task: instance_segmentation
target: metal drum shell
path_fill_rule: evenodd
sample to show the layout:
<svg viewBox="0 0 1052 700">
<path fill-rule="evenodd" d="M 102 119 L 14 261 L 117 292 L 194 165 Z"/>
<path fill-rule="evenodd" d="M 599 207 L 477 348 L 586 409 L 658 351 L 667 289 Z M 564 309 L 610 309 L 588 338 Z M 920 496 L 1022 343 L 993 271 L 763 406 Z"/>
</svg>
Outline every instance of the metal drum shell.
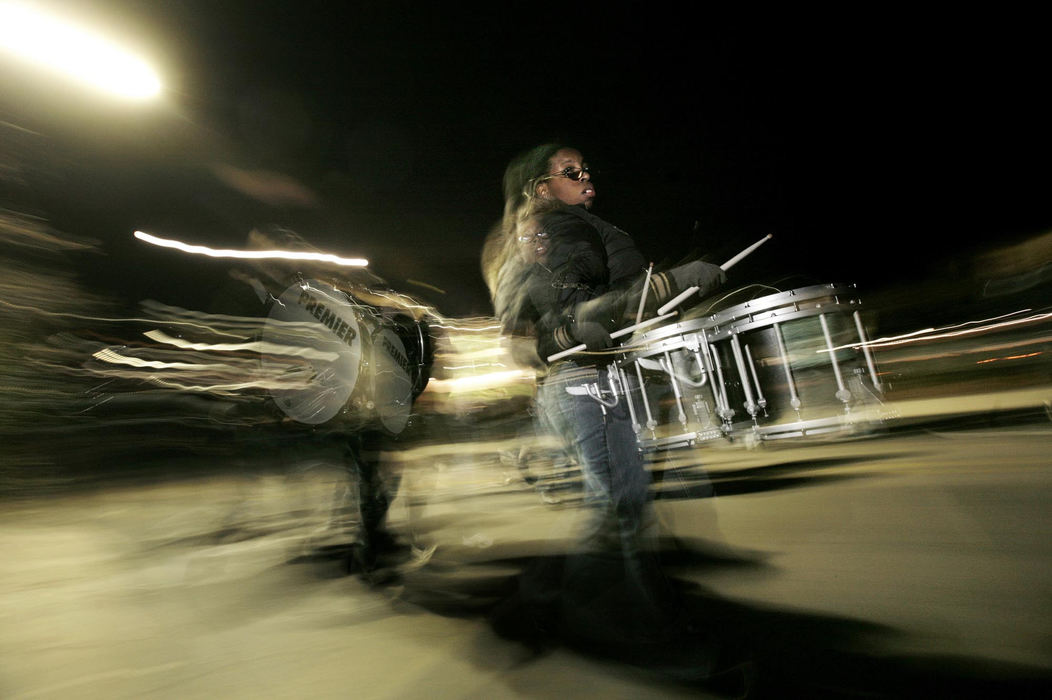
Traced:
<svg viewBox="0 0 1052 700">
<path fill-rule="evenodd" d="M 707 338 L 711 341 L 717 341 L 758 328 L 834 311 L 851 313 L 862 306 L 855 285 L 837 284 L 825 284 L 791 290 L 762 297 L 730 307 L 703 318 L 708 333 Z"/>
<path fill-rule="evenodd" d="M 723 374 L 709 377 L 722 392 L 725 409 L 734 413 L 724 416 L 723 432 L 731 437 L 751 435 L 763 439 L 799 434 L 813 434 L 842 426 L 849 410 L 872 398 L 873 392 L 862 389 L 856 373 L 865 370 L 857 351 L 843 345 L 829 353 L 820 326 L 828 326 L 836 346 L 839 340 L 854 344 L 844 336 L 852 330 L 852 316 L 861 306 L 855 285 L 825 284 L 781 292 L 741 303 L 702 317 L 689 319 L 636 334 L 625 348 L 621 366 L 632 374 L 631 365 L 641 360 L 658 360 L 667 353 L 674 364 L 681 358 L 689 363 L 690 349 L 699 348 L 710 364 L 715 360 Z M 673 440 L 682 445 L 701 441 L 713 433 L 711 407 L 708 412 L 692 410 L 690 424 L 679 438 L 640 437 L 643 448 Z M 790 354 L 789 368 L 801 381 L 791 390 L 783 377 L 785 363 L 777 357 L 777 335 L 797 334 L 804 329 L 813 339 Z M 835 378 L 829 358 L 834 355 L 839 359 L 844 386 L 837 392 L 841 379 Z M 738 367 L 733 345 L 740 342 L 745 370 Z M 683 385 L 684 392 L 698 399 L 700 392 Z M 747 344 L 754 344 L 752 358 L 744 354 Z M 648 376 L 657 378 L 668 375 L 651 369 Z M 683 409 L 691 409 L 690 399 L 684 395 Z M 793 411 L 798 395 L 803 409 Z M 795 341 L 786 337 L 785 342 L 792 346 Z M 657 425 L 670 427 L 666 420 Z M 801 347 L 807 355 L 798 355 Z"/>
</svg>

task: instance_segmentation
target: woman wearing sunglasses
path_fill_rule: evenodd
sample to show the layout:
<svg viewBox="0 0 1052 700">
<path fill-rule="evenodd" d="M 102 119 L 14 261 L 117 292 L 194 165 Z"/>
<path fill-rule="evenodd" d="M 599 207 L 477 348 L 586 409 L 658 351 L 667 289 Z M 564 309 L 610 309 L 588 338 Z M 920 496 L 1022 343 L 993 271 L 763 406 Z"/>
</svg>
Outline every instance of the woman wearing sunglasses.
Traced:
<svg viewBox="0 0 1052 700">
<path fill-rule="evenodd" d="M 666 607 L 665 585 L 656 567 L 645 566 L 640 537 L 648 504 L 649 480 L 625 400 L 609 406 L 587 394 L 588 385 L 608 386 L 605 367 L 613 361 L 611 331 L 634 323 L 644 285 L 648 285 L 646 308 L 651 312 L 689 286 L 699 286 L 702 296 L 715 290 L 726 280 L 720 267 L 699 261 L 647 276 L 647 263 L 629 235 L 590 212 L 597 194 L 589 167 L 578 150 L 558 144 L 544 144 L 517 157 L 509 164 L 504 177 L 505 210 L 503 220 L 487 241 L 483 254 L 483 267 L 497 313 L 508 335 L 532 337 L 535 348 L 534 362 L 545 369 L 538 396 L 542 416 L 575 454 L 583 474 L 588 513 L 579 536 L 581 550 L 567 558 L 560 579 L 560 609 L 548 623 L 564 627 L 568 615 L 576 618 L 575 630 L 589 629 L 608 640 L 621 636 L 626 643 L 664 633 L 677 615 Z M 550 364 L 545 358 L 581 344 L 588 349 Z M 610 580 L 620 581 L 616 595 L 608 596 Z M 614 610 L 600 601 L 621 600 Z M 533 591 L 538 599 L 548 600 L 544 592 Z"/>
</svg>

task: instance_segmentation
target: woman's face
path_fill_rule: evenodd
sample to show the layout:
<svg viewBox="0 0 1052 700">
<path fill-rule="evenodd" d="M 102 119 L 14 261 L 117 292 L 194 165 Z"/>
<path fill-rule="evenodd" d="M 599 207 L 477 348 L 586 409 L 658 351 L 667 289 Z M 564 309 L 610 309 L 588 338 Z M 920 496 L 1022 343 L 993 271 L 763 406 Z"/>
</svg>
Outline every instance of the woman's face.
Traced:
<svg viewBox="0 0 1052 700">
<path fill-rule="evenodd" d="M 569 205 L 582 205 L 586 208 L 591 208 L 596 193 L 595 188 L 590 181 L 590 175 L 585 168 L 584 160 L 579 151 L 569 148 L 563 148 L 550 158 L 549 163 L 548 178 L 537 186 L 537 192 L 541 197 L 558 200 Z"/>
<path fill-rule="evenodd" d="M 540 221 L 536 218 L 526 220 L 520 224 L 517 237 L 520 253 L 525 262 L 529 264 L 539 263 L 543 264 L 546 260 L 549 247 L 549 238 L 547 233 L 541 230 Z"/>
</svg>

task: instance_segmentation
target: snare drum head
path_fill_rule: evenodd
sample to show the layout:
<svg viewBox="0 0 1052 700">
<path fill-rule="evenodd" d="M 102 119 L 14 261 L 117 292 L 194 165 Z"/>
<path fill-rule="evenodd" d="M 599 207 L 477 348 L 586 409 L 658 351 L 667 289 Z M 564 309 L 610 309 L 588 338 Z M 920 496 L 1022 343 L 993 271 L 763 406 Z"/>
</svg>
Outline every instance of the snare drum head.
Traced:
<svg viewBox="0 0 1052 700">
<path fill-rule="evenodd" d="M 263 329 L 262 365 L 275 402 L 286 415 L 300 423 L 316 425 L 330 421 L 344 408 L 359 379 L 362 355 L 361 332 L 355 308 L 346 295 L 327 284 L 312 279 L 290 285 L 274 303 Z"/>
<path fill-rule="evenodd" d="M 381 328 L 373 337 L 374 400 L 376 413 L 383 428 L 393 434 L 400 434 L 406 426 L 411 413 L 413 384 L 410 376 L 411 368 L 404 344 L 396 332 L 388 328 Z"/>
</svg>

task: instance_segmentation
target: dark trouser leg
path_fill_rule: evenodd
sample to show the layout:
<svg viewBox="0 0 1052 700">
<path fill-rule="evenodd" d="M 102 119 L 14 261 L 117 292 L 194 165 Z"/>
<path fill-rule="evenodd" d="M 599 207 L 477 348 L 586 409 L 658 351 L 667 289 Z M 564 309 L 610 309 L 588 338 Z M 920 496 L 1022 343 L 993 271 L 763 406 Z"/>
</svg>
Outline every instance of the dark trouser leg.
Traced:
<svg viewBox="0 0 1052 700">
<path fill-rule="evenodd" d="M 381 451 L 384 445 L 384 435 L 370 432 L 353 436 L 348 442 L 347 467 L 358 487 L 358 512 L 361 525 L 356 556 L 359 565 L 368 570 L 375 567 L 377 555 L 394 547 L 394 540 L 385 527 L 386 517 L 391 503 L 397 491 L 398 481 L 397 474 L 382 474 Z"/>
</svg>

